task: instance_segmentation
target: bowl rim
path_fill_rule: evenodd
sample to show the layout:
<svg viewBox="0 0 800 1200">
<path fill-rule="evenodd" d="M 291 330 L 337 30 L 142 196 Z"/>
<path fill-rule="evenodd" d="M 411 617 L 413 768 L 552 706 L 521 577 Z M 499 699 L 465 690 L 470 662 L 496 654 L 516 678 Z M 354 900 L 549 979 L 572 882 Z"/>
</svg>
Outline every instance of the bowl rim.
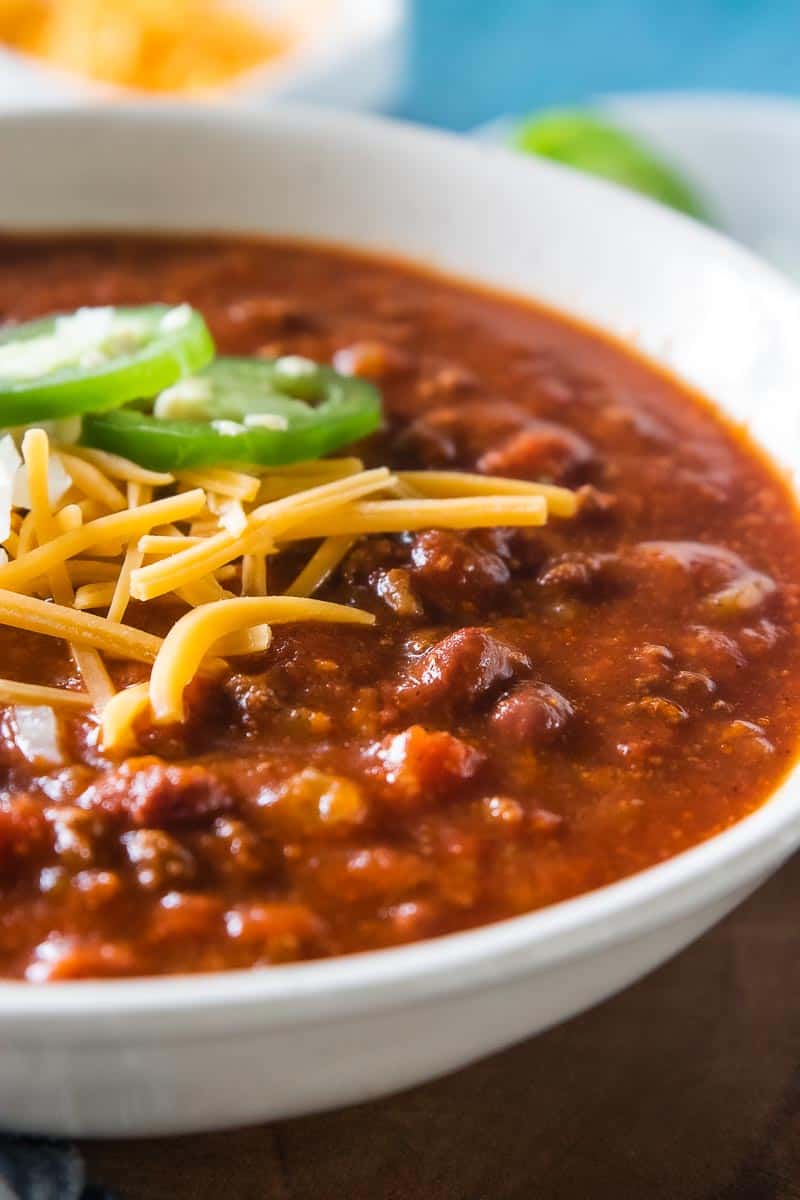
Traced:
<svg viewBox="0 0 800 1200">
<path fill-rule="evenodd" d="M 15 1036 L 47 1040 L 78 1031 L 93 1040 L 119 1036 L 120 1023 L 139 1017 L 142 1036 L 156 1036 L 166 1022 L 175 1037 L 195 1037 L 205 1025 L 224 1026 L 230 1036 L 254 1026 L 289 1026 L 303 1018 L 328 1019 L 462 992 L 478 986 L 504 983 L 560 962 L 646 936 L 689 915 L 698 908 L 723 905 L 753 888 L 800 844 L 800 764 L 796 759 L 774 792 L 758 809 L 722 832 L 665 861 L 609 885 L 541 909 L 470 930 L 397 947 L 303 963 L 211 973 L 36 984 L 0 979 L 0 1019 Z M 188 123 L 207 122 L 231 132 L 288 122 L 294 132 L 309 126 L 334 128 L 354 142 L 379 135 L 407 149 L 412 141 L 483 172 L 488 154 L 511 173 L 524 169 L 564 188 L 615 197 L 618 204 L 659 211 L 661 224 L 680 235 L 680 228 L 733 259 L 752 286 L 768 289 L 780 306 L 799 313 L 798 294 L 779 274 L 727 238 L 604 181 L 593 180 L 551 163 L 521 161 L 518 155 L 452 135 L 385 118 L 291 105 L 264 112 L 150 104 L 97 109 L 61 105 L 23 107 L 0 113 L 0 129 L 21 124 L 166 123 L 177 132 Z M 102 1019 L 97 1025 L 86 1021 L 87 1013 Z"/>
</svg>

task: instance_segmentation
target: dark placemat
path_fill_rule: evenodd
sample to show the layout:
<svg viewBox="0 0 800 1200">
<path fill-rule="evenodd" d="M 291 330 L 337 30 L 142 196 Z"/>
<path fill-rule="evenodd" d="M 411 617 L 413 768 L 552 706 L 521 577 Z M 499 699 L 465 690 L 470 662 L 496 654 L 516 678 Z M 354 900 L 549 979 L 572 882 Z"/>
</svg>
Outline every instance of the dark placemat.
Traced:
<svg viewBox="0 0 800 1200">
<path fill-rule="evenodd" d="M 599 1008 L 555 1030 L 446 1079 L 384 1101 L 321 1116 L 211 1136 L 160 1141 L 86 1143 L 83 1147 L 91 1176 L 131 1200 L 437 1200 L 800 1200 L 800 857 L 725 922 L 662 969 Z"/>
</svg>

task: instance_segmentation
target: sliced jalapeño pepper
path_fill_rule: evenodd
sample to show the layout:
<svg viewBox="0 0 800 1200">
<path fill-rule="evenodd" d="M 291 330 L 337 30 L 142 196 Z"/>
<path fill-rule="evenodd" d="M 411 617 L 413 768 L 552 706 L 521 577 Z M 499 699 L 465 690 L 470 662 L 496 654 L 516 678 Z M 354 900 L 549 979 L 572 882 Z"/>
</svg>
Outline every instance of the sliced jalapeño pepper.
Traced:
<svg viewBox="0 0 800 1200">
<path fill-rule="evenodd" d="M 135 308 L 82 308 L 73 313 L 54 316 L 0 330 L 0 425 L 5 427 L 116 408 L 141 396 L 151 396 L 204 367 L 213 358 L 214 344 L 202 316 L 188 306 L 153 305 Z"/>
<path fill-rule="evenodd" d="M 218 358 L 203 372 L 162 392 L 152 404 L 152 412 L 130 408 L 84 418 L 82 440 L 86 445 L 123 455 L 156 471 L 232 463 L 278 465 L 317 458 L 375 431 L 381 423 L 381 398 L 374 387 L 362 379 L 340 375 L 331 368 L 294 356 L 275 359 Z"/>
</svg>

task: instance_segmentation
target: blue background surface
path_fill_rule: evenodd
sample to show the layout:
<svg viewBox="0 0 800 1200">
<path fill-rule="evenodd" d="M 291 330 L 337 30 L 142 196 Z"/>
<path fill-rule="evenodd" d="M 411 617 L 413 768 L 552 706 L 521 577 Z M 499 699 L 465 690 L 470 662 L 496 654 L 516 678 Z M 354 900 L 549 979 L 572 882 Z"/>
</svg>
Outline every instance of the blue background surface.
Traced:
<svg viewBox="0 0 800 1200">
<path fill-rule="evenodd" d="M 407 98 L 398 110 L 405 117 L 463 130 L 506 112 L 519 112 L 545 105 L 579 102 L 608 91 L 685 88 L 800 93 L 800 0 L 413 0 L 411 64 Z"/>
</svg>

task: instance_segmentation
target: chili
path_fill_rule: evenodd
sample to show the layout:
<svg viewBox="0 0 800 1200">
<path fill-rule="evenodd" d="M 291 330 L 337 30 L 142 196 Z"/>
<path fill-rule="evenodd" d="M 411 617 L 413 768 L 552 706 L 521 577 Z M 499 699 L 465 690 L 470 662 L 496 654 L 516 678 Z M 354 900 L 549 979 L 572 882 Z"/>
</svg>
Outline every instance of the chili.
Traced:
<svg viewBox="0 0 800 1200">
<path fill-rule="evenodd" d="M 787 485 L 751 442 L 701 397 L 615 343 L 556 314 L 388 261 L 310 246 L 245 239 L 0 238 L 0 317 L 25 321 L 43 312 L 168 296 L 202 311 L 224 354 L 308 357 L 377 384 L 383 396 L 386 425 L 359 449 L 367 464 L 422 471 L 438 468 L 560 483 L 578 492 L 579 513 L 537 529 L 463 532 L 432 529 L 341 544 L 318 598 L 369 610 L 376 626 L 276 625 L 269 649 L 187 688 L 185 725 L 141 727 L 139 751 L 120 762 L 103 757 L 93 718 L 79 709 L 59 718 L 58 761 L 38 761 L 20 709 L 0 709 L 0 975 L 42 982 L 107 975 L 170 973 L 265 965 L 393 946 L 524 913 L 604 885 L 657 863 L 730 826 L 765 802 L 796 760 L 800 717 L 800 521 Z M 4 675 L 25 682 L 61 687 L 75 682 L 73 660 L 57 640 L 0 629 Z M 270 558 L 266 587 L 277 595 L 291 586 L 315 549 L 312 544 Z M 130 608 L 126 618 L 163 637 L 187 608 L 165 603 Z M 107 661 L 118 688 L 146 679 L 148 665 Z"/>
</svg>

